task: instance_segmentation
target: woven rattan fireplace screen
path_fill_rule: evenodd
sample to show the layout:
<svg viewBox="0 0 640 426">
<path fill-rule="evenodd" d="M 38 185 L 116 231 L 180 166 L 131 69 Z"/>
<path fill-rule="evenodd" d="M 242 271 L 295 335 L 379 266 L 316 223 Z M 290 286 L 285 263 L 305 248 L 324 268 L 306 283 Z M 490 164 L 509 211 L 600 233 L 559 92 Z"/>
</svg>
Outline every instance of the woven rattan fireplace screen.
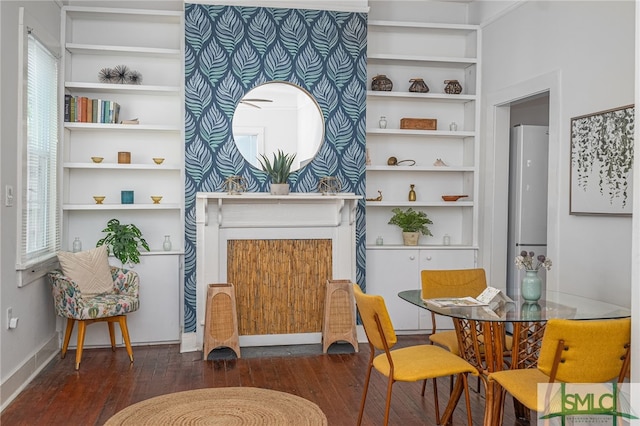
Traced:
<svg viewBox="0 0 640 426">
<path fill-rule="evenodd" d="M 283 334 L 320 332 L 322 328 L 326 281 L 332 277 L 332 241 L 328 239 L 263 239 L 259 240 L 227 240 L 227 281 L 235 285 L 238 316 L 239 335 Z"/>
</svg>

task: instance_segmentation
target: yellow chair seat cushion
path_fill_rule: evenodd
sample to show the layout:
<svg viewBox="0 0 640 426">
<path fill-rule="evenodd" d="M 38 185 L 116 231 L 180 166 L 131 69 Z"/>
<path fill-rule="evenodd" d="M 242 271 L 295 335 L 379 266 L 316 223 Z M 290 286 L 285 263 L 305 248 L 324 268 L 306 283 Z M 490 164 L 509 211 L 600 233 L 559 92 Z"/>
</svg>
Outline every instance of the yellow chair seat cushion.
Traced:
<svg viewBox="0 0 640 426">
<path fill-rule="evenodd" d="M 488 377 L 489 381 L 497 381 L 503 388 L 508 389 L 509 393 L 529 409 L 536 411 L 543 411 L 545 407 L 539 407 L 537 399 L 537 387 L 539 383 L 548 383 L 550 378 L 536 368 L 524 369 L 508 370 L 491 373 Z"/>
<path fill-rule="evenodd" d="M 435 344 L 445 348 L 455 355 L 459 355 L 460 353 L 458 345 L 457 336 L 455 330 L 444 331 L 435 333 L 429 336 L 430 341 Z M 505 338 L 505 346 L 507 350 L 511 350 L 513 342 L 512 336 L 507 335 Z M 482 354 L 484 352 L 483 345 L 481 345 L 480 349 Z M 480 336 L 480 341 L 482 341 L 482 336 Z"/>
<path fill-rule="evenodd" d="M 429 336 L 429 340 L 433 343 L 447 349 L 452 353 L 459 356 L 459 350 L 457 336 L 455 330 L 449 330 L 435 333 Z"/>
<path fill-rule="evenodd" d="M 394 366 L 394 372 L 393 379 L 397 381 L 412 382 L 432 378 L 453 375 L 466 372 L 474 375 L 478 375 L 477 370 L 470 364 L 461 358 L 440 347 L 431 345 L 419 345 L 390 351 Z M 387 376 L 390 376 L 390 366 L 386 354 L 382 353 L 374 358 L 373 365 L 378 371 Z"/>
</svg>

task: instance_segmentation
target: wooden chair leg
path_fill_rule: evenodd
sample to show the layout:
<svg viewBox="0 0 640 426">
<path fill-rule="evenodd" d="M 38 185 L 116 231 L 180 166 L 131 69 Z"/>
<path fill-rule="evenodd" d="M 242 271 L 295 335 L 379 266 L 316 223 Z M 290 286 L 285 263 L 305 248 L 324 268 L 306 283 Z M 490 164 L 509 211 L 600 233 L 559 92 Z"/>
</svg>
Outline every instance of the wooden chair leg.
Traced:
<svg viewBox="0 0 640 426">
<path fill-rule="evenodd" d="M 440 424 L 439 403 L 438 398 L 437 377 L 433 379 L 434 400 L 434 410 L 437 424 Z"/>
<path fill-rule="evenodd" d="M 437 383 L 437 378 L 434 378 L 433 381 L 434 403 L 435 415 L 437 424 L 439 424 L 440 420 L 439 411 L 438 392 Z M 424 398 L 425 393 L 427 380 L 425 379 L 423 382 L 422 387 L 421 394 Z"/>
<path fill-rule="evenodd" d="M 67 318 L 67 321 L 65 334 L 62 348 L 61 353 L 61 358 L 63 359 L 65 358 L 68 347 L 73 329 L 74 328 L 75 320 L 71 318 Z"/>
<path fill-rule="evenodd" d="M 128 332 L 128 328 L 125 315 L 123 315 L 118 317 L 119 324 L 126 348 L 128 354 L 131 362 L 133 362 L 133 353 L 130 341 L 129 333 Z"/>
<path fill-rule="evenodd" d="M 357 424 L 357 426 L 360 426 L 362 422 L 363 416 L 366 400 L 368 389 L 371 374 L 372 370 L 372 366 L 373 365 L 369 364 L 367 374 L 365 380 L 362 397 L 360 409 Z"/>
<path fill-rule="evenodd" d="M 83 320 L 78 320 L 78 326 L 79 324 L 78 331 L 77 339 L 76 360 L 76 364 L 75 369 L 78 370 L 81 361 L 85 336 L 86 328 L 86 322 Z"/>
<path fill-rule="evenodd" d="M 109 332 L 111 347 L 113 352 L 115 352 L 116 348 L 116 342 L 115 337 L 114 326 L 112 321 L 108 321 L 107 323 Z"/>
<path fill-rule="evenodd" d="M 387 388 L 387 393 L 385 409 L 384 423 L 383 421 L 384 426 L 387 426 L 388 424 L 390 409 L 391 400 L 392 392 L 392 388 L 394 383 L 393 374 L 393 368 L 389 377 Z"/>
</svg>

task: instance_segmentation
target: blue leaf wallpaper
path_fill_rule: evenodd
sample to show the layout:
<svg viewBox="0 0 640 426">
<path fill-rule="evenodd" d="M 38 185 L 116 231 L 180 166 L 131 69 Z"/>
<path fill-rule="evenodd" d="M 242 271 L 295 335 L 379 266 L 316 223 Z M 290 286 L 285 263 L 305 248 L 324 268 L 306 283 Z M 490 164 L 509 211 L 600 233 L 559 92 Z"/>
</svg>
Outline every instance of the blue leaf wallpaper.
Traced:
<svg viewBox="0 0 640 426">
<path fill-rule="evenodd" d="M 365 134 L 367 17 L 364 13 L 194 4 L 185 4 L 185 17 L 185 281 L 184 332 L 196 331 L 196 300 L 195 193 L 223 191 L 224 179 L 231 175 L 240 175 L 246 178 L 250 192 L 268 192 L 268 181 L 265 173 L 246 162 L 235 146 L 231 131 L 234 109 L 244 94 L 256 86 L 272 80 L 288 81 L 303 87 L 316 98 L 325 120 L 325 140 L 313 161 L 290 177 L 292 192 L 316 192 L 319 179 L 325 176 L 338 176 L 344 191 L 362 195 L 357 212 L 357 282 L 365 288 L 365 218 L 364 214 L 365 178 Z"/>
</svg>

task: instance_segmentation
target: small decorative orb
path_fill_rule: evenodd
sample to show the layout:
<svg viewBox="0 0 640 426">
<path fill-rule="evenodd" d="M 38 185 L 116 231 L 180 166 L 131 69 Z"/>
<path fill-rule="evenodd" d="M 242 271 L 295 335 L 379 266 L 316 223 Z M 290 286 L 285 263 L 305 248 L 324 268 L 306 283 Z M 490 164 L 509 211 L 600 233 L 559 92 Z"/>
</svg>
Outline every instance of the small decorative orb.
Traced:
<svg viewBox="0 0 640 426">
<path fill-rule="evenodd" d="M 140 85 L 142 82 L 142 75 L 137 71 L 133 70 L 126 76 L 127 78 L 126 83 L 129 84 Z"/>
<path fill-rule="evenodd" d="M 164 158 L 158 157 L 154 157 L 153 159 L 154 163 L 159 165 L 163 163 L 164 162 Z"/>
<path fill-rule="evenodd" d="M 100 157 L 95 156 L 91 157 L 91 158 L 94 163 L 101 163 L 103 161 L 103 157 Z"/>
<path fill-rule="evenodd" d="M 102 83 L 115 83 L 116 81 L 116 74 L 112 68 L 102 68 L 98 74 L 99 81 Z"/>
<path fill-rule="evenodd" d="M 324 195 L 335 195 L 341 191 L 341 183 L 337 177 L 331 176 L 321 178 L 318 184 L 318 191 Z"/>
<path fill-rule="evenodd" d="M 95 200 L 96 204 L 102 204 L 104 200 L 107 197 L 103 196 L 93 196 L 94 200 Z"/>
<path fill-rule="evenodd" d="M 128 80 L 130 72 L 129 68 L 125 65 L 117 65 L 113 70 L 115 77 L 114 79 L 116 83 L 125 84 Z"/>
<path fill-rule="evenodd" d="M 230 176 L 225 179 L 224 185 L 226 192 L 230 195 L 239 195 L 247 191 L 247 182 L 245 178 L 241 176 L 235 175 L 234 176 Z"/>
<path fill-rule="evenodd" d="M 152 196 L 150 197 L 152 200 L 154 205 L 155 204 L 159 204 L 163 196 Z"/>
</svg>

